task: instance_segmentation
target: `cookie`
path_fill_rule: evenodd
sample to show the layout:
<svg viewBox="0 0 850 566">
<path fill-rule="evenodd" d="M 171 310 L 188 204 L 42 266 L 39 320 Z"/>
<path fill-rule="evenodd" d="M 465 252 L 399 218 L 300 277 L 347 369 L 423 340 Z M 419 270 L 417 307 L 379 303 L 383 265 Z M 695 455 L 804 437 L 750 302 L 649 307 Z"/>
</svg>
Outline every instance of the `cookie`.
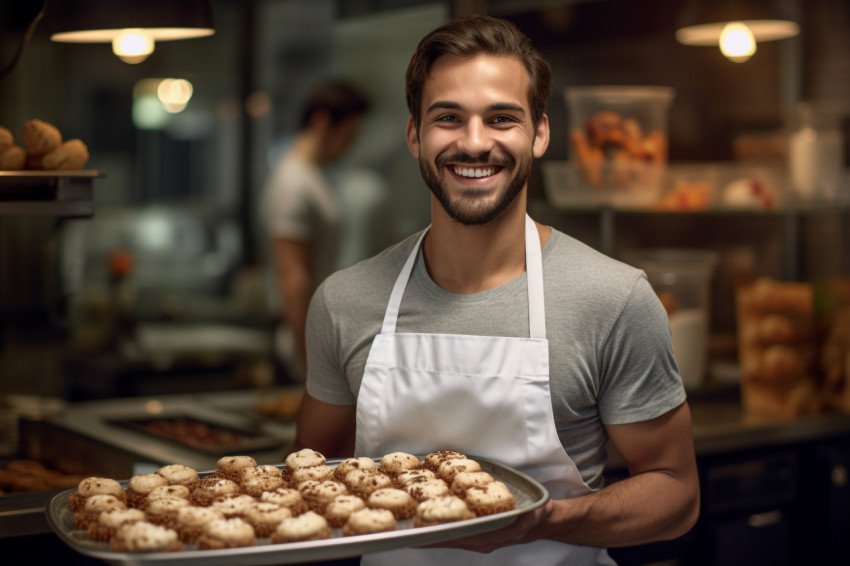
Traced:
<svg viewBox="0 0 850 566">
<path fill-rule="evenodd" d="M 146 517 L 145 513 L 139 509 L 127 508 L 124 509 L 116 508 L 99 513 L 97 520 L 90 524 L 88 534 L 91 539 L 97 541 L 109 541 L 114 535 L 118 528 L 126 524 L 144 521 Z"/>
<path fill-rule="evenodd" d="M 426 500 L 418 504 L 416 515 L 415 514 L 413 522 L 415 527 L 423 527 L 444 524 L 474 518 L 477 516 L 470 511 L 464 500 L 456 496 L 449 495 Z"/>
<path fill-rule="evenodd" d="M 226 517 L 220 511 L 210 507 L 188 506 L 177 510 L 176 518 L 174 527 L 178 534 L 180 540 L 187 543 L 194 543 L 200 535 L 205 524 L 215 520 L 222 520 Z"/>
<path fill-rule="evenodd" d="M 346 495 L 340 495 L 333 499 L 325 508 L 324 516 L 331 527 L 342 527 L 352 512 L 367 508 L 364 499 L 354 495 L 348 494 Z"/>
<path fill-rule="evenodd" d="M 249 547 L 257 544 L 256 535 L 252 525 L 240 518 L 230 518 L 210 521 L 203 526 L 196 543 L 198 549 L 219 549 Z"/>
<path fill-rule="evenodd" d="M 182 551 L 184 548 L 175 530 L 157 525 L 144 521 L 122 525 L 116 531 L 110 542 L 112 552 L 132 553 L 139 552 L 150 553 Z"/>
<path fill-rule="evenodd" d="M 393 452 L 383 456 L 380 461 L 380 471 L 394 478 L 401 473 L 413 470 L 417 470 L 421 468 L 421 462 L 417 456 L 403 452 Z"/>
<path fill-rule="evenodd" d="M 293 513 L 289 508 L 281 506 L 275 503 L 261 502 L 247 510 L 243 518 L 254 528 L 257 537 L 269 537 L 283 520 L 293 517 Z"/>
<path fill-rule="evenodd" d="M 393 531 L 396 529 L 396 520 L 392 513 L 385 509 L 371 509 L 367 508 L 353 512 L 348 518 L 342 528 L 342 535 L 347 536 Z"/>
<path fill-rule="evenodd" d="M 334 473 L 333 477 L 338 481 L 344 481 L 345 477 L 349 472 L 354 470 L 377 471 L 378 467 L 373 459 L 365 457 L 356 457 L 346 459 L 338 463 L 334 469 Z"/>
<path fill-rule="evenodd" d="M 87 477 L 79 482 L 76 492 L 69 497 L 69 504 L 72 511 L 77 511 L 81 509 L 85 499 L 93 495 L 102 494 L 112 495 L 120 499 L 124 500 L 124 492 L 119 482 L 111 478 L 97 477 Z"/>
<path fill-rule="evenodd" d="M 162 467 L 155 472 L 165 479 L 168 485 L 181 485 L 186 487 L 191 491 L 196 487 L 200 479 L 198 472 L 194 469 L 184 465 L 178 464 L 173 464 Z"/>
<path fill-rule="evenodd" d="M 465 500 L 470 510 L 478 516 L 484 516 L 509 511 L 516 507 L 516 501 L 515 497 L 504 483 L 495 481 L 484 486 L 476 487 L 471 487 L 466 490 Z"/>
<path fill-rule="evenodd" d="M 373 509 L 385 509 L 391 512 L 396 520 L 406 519 L 411 517 L 415 514 L 417 507 L 417 502 L 408 492 L 395 488 L 382 488 L 371 493 L 368 497 L 367 502 L 367 506 Z"/>
<path fill-rule="evenodd" d="M 322 516 L 312 511 L 308 511 L 298 516 L 283 520 L 269 538 L 271 543 L 280 543 L 295 542 L 327 539 L 331 537 L 331 529 L 326 519 Z"/>
</svg>

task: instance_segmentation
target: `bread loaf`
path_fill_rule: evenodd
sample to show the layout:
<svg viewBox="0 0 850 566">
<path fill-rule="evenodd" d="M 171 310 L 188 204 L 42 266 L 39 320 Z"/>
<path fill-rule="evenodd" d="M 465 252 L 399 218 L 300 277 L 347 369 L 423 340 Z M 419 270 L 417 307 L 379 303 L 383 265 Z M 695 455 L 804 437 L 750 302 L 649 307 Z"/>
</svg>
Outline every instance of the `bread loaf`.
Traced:
<svg viewBox="0 0 850 566">
<path fill-rule="evenodd" d="M 4 148 L 0 148 L 0 170 L 20 170 L 24 168 L 27 157 L 25 150 L 17 145 L 13 144 Z"/>
<path fill-rule="evenodd" d="M 70 171 L 82 169 L 89 159 L 89 155 L 87 147 L 85 143 L 78 139 L 74 139 L 64 142 L 52 151 L 43 156 L 41 160 L 41 165 L 44 170 L 63 170 Z"/>
<path fill-rule="evenodd" d="M 36 156 L 43 156 L 60 146 L 62 139 L 60 131 L 53 125 L 41 120 L 36 119 L 32 119 L 25 122 L 20 132 L 22 140 L 27 149 L 28 154 Z"/>
<path fill-rule="evenodd" d="M 0 125 L 0 151 L 1 151 L 14 144 L 14 138 L 10 130 Z"/>
</svg>

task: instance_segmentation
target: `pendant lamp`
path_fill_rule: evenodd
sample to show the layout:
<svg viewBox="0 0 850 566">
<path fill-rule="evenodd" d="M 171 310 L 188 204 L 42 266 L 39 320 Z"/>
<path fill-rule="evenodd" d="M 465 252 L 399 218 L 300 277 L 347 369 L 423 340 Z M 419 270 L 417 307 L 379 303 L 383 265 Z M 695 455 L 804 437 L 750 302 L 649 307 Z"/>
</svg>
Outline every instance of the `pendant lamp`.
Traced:
<svg viewBox="0 0 850 566">
<path fill-rule="evenodd" d="M 45 19 L 49 24 L 51 41 L 74 43 L 111 43 L 115 54 L 128 63 L 140 63 L 154 51 L 155 42 L 204 37 L 214 34 L 211 6 L 209 0 L 48 0 L 46 7 Z"/>
<path fill-rule="evenodd" d="M 774 41 L 789 38 L 799 34 L 800 28 L 792 13 L 790 0 L 688 0 L 681 14 L 680 21 L 676 34 L 677 39 L 681 44 L 700 46 L 718 46 L 726 57 L 735 62 L 745 62 L 756 52 L 758 42 Z"/>
</svg>

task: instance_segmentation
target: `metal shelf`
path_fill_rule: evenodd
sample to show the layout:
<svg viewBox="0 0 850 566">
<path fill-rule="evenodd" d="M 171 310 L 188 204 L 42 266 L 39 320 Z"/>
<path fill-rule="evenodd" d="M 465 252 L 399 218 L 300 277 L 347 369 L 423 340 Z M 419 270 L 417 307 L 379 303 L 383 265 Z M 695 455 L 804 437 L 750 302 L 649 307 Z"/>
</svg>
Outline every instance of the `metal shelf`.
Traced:
<svg viewBox="0 0 850 566">
<path fill-rule="evenodd" d="M 0 171 L 0 216 L 41 216 L 88 217 L 94 215 L 93 192 L 93 182 L 95 178 L 105 177 L 105 172 L 82 170 L 65 172 L 49 171 Z"/>
</svg>

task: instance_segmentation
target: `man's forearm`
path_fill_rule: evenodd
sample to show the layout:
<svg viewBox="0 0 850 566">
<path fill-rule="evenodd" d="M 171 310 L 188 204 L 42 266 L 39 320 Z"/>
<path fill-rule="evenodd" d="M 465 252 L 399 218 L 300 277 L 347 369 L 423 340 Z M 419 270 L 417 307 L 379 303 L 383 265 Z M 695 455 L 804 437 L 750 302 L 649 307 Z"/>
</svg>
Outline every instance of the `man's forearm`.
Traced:
<svg viewBox="0 0 850 566">
<path fill-rule="evenodd" d="M 611 547 L 628 546 L 675 538 L 686 533 L 696 521 L 699 510 L 699 488 L 664 472 L 646 472 L 612 484 L 601 490 L 573 499 L 554 501 L 547 505 L 545 521 L 535 529 L 545 538 L 589 546 Z"/>
</svg>

